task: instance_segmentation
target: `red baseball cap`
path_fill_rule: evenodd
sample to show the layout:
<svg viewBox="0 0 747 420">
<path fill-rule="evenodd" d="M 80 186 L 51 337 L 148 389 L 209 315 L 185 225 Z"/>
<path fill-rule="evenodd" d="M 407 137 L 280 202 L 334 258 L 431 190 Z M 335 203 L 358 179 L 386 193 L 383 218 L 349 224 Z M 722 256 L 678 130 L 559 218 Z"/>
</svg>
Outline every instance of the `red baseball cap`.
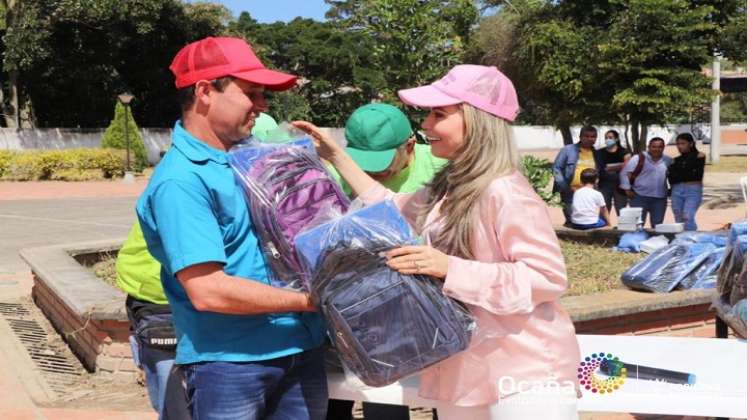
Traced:
<svg viewBox="0 0 747 420">
<path fill-rule="evenodd" d="M 297 76 L 267 69 L 259 60 L 249 44 L 244 39 L 229 37 L 208 37 L 189 44 L 181 49 L 174 58 L 169 68 L 176 77 L 175 84 L 178 89 L 193 85 L 200 80 L 211 80 L 229 76 L 265 86 L 268 90 L 279 91 L 286 90 L 295 87 Z"/>
</svg>

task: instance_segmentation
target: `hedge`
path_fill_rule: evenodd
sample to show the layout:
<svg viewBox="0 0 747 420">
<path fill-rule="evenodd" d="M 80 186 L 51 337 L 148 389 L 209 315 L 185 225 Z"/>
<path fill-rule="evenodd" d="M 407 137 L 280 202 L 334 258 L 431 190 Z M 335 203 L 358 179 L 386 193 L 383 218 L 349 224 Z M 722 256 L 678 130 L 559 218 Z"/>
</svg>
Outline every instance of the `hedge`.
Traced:
<svg viewBox="0 0 747 420">
<path fill-rule="evenodd" d="M 66 149 L 64 150 L 48 150 L 16 151 L 0 150 L 0 179 L 12 181 L 61 180 L 65 181 L 84 181 L 110 178 L 123 175 L 125 167 L 125 156 L 123 151 L 111 149 Z"/>
</svg>

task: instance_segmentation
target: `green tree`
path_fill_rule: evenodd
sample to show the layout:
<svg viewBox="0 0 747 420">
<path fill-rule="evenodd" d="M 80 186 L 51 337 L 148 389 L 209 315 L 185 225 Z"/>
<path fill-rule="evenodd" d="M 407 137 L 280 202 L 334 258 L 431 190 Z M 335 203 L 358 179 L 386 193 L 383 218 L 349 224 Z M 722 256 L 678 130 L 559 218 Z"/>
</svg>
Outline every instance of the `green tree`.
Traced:
<svg viewBox="0 0 747 420">
<path fill-rule="evenodd" d="M 141 171 L 148 166 L 148 162 L 147 155 L 142 137 L 139 131 L 138 126 L 134 118 L 126 111 L 124 106 L 118 100 L 115 107 L 115 114 L 104 134 L 101 144 L 101 148 L 109 148 L 127 150 L 127 140 L 129 139 L 131 166 L 137 171 Z M 125 123 L 127 123 L 127 133 L 125 133 Z"/>
<path fill-rule="evenodd" d="M 40 126 L 71 126 L 100 127 L 108 124 L 110 99 L 123 91 L 130 91 L 139 99 L 132 111 L 145 125 L 160 126 L 170 125 L 179 115 L 172 75 L 167 69 L 175 53 L 187 43 L 203 37 L 222 33 L 231 14 L 224 6 L 208 3 L 186 4 L 178 0 L 147 0 L 129 1 L 107 0 L 23 0 L 17 4 L 3 40 L 5 44 L 4 68 L 7 73 L 17 73 L 22 98 L 29 98 L 36 124 Z"/>
<path fill-rule="evenodd" d="M 301 79 L 299 87 L 280 94 L 270 94 L 270 114 L 280 121 L 292 115 L 308 118 L 323 126 L 342 126 L 356 107 L 377 97 L 380 87 L 384 85 L 383 79 L 371 69 L 373 64 L 370 59 L 371 41 L 365 34 L 342 30 L 332 23 L 298 18 L 287 23 L 259 24 L 244 11 L 235 23 L 229 25 L 229 32 L 244 37 L 255 47 L 260 57 L 267 65 L 299 75 Z"/>
<path fill-rule="evenodd" d="M 325 0 L 331 7 L 326 16 L 334 23 L 347 30 L 364 34 L 372 39 L 372 47 L 367 53 L 371 55 L 373 68 L 383 79 L 380 96 L 387 101 L 397 101 L 396 90 L 432 81 L 443 75 L 450 67 L 461 62 L 474 24 L 479 16 L 474 2 L 470 0 L 441 1 L 437 0 Z"/>
<path fill-rule="evenodd" d="M 504 23 L 501 36 L 493 36 L 497 46 L 478 48 L 483 60 L 502 66 L 517 85 L 522 104 L 528 104 L 533 118 L 546 118 L 563 132 L 565 143 L 571 142 L 569 125 L 583 123 L 622 123 L 632 126 L 633 139 L 645 139 L 646 126 L 676 119 L 707 103 L 714 93 L 708 88 L 709 80 L 702 73 L 702 67 L 709 62 L 714 52 L 727 50 L 725 32 L 744 16 L 744 9 L 734 6 L 745 0 L 703 1 L 669 0 L 563 1 L 537 1 L 528 0 L 505 2 L 496 0 L 486 2 L 498 6 L 499 17 L 482 20 L 475 39 L 492 39 L 482 31 L 495 31 L 496 25 Z M 720 3 L 725 9 L 714 8 L 714 3 Z"/>
<path fill-rule="evenodd" d="M 597 81 L 611 88 L 613 93 L 611 105 L 621 114 L 626 116 L 632 127 L 633 141 L 640 150 L 645 146 L 645 127 L 655 123 L 665 123 L 681 115 L 686 115 L 691 108 L 709 102 L 714 93 L 710 90 L 710 80 L 702 72 L 702 66 L 711 60 L 713 48 L 716 43 L 717 27 L 711 20 L 714 9 L 708 5 L 696 5 L 686 0 L 629 0 L 625 8 L 616 14 L 609 29 L 598 45 L 601 72 Z"/>
</svg>

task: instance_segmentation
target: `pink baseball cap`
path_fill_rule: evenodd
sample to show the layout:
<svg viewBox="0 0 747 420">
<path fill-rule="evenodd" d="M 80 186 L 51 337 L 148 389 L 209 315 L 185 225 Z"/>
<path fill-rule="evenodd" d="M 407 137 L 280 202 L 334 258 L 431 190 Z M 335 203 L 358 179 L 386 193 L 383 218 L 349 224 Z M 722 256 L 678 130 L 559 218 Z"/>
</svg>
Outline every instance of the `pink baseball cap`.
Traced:
<svg viewBox="0 0 747 420">
<path fill-rule="evenodd" d="M 297 76 L 267 69 L 257 57 L 249 44 L 244 39 L 229 37 L 208 37 L 189 44 L 181 49 L 173 59 L 170 69 L 176 77 L 175 83 L 177 88 L 181 88 L 193 85 L 200 80 L 211 80 L 229 76 L 265 86 L 268 90 L 280 91 L 295 87 Z"/>
<path fill-rule="evenodd" d="M 518 98 L 512 82 L 502 73 L 492 66 L 488 66 L 464 64 L 455 66 L 443 78 L 428 85 L 398 91 L 399 98 L 408 105 L 426 108 L 432 108 L 467 103 L 477 108 L 513 123 L 519 112 Z"/>
</svg>

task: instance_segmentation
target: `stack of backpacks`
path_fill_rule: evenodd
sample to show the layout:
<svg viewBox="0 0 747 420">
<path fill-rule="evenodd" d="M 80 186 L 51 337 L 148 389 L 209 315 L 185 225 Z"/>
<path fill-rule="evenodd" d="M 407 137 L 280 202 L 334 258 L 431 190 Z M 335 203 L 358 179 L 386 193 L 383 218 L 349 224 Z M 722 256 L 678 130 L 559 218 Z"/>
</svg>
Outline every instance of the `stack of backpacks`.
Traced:
<svg viewBox="0 0 747 420">
<path fill-rule="evenodd" d="M 253 224 L 272 274 L 271 284 L 277 287 L 308 291 L 326 319 L 330 337 L 345 365 L 367 385 L 382 386 L 419 371 L 467 348 L 475 322 L 469 312 L 457 302 L 443 295 L 440 280 L 424 275 L 405 275 L 390 269 L 386 264 L 385 251 L 416 242 L 409 226 L 391 201 L 386 201 L 345 214 L 351 203 L 332 179 L 307 138 L 288 143 L 271 145 L 250 142 L 229 152 L 229 161 L 246 193 Z"/>
</svg>

